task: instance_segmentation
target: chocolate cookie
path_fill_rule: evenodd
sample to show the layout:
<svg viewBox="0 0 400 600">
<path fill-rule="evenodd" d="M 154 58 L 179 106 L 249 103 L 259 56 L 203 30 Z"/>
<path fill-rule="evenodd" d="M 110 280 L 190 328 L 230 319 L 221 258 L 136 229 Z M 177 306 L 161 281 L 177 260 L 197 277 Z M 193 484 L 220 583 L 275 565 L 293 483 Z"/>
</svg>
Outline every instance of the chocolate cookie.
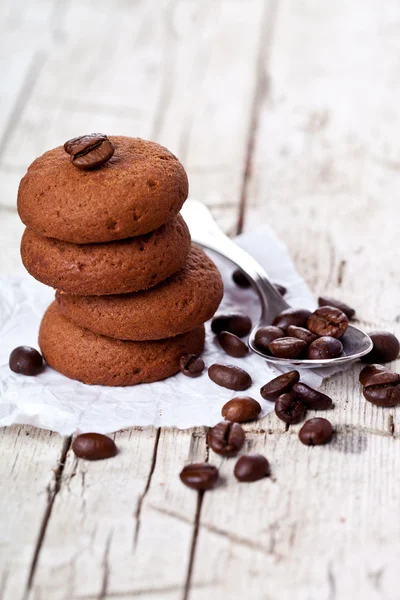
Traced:
<svg viewBox="0 0 400 600">
<path fill-rule="evenodd" d="M 145 234 L 156 229 L 171 220 L 180 210 L 188 194 L 188 182 L 185 170 L 176 157 L 165 148 L 156 143 L 123 136 L 111 136 L 110 140 L 115 145 L 115 152 L 111 159 L 102 167 L 89 171 L 78 169 L 71 163 L 70 156 L 61 146 L 47 152 L 32 163 L 21 181 L 18 194 L 18 210 L 21 220 L 29 227 L 41 235 L 79 244 L 106 242 Z"/>
<path fill-rule="evenodd" d="M 42 321 L 39 334 L 39 346 L 48 365 L 68 377 L 89 384 L 96 384 L 110 386 L 125 386 L 158 381 L 173 375 L 179 371 L 179 359 L 184 354 L 198 354 L 203 350 L 205 334 L 204 326 L 198 327 L 192 331 L 176 337 L 163 340 L 141 342 L 123 341 L 99 335 L 73 324 L 62 315 L 55 301 L 47 310 Z"/>
<path fill-rule="evenodd" d="M 21 248 L 22 261 L 30 274 L 43 283 L 69 293 L 87 295 L 121 294 L 149 288 L 170 276 L 182 267 L 188 255 L 190 247 L 190 235 L 183 218 L 179 214 L 171 222 L 148 234 L 124 240 L 100 244 L 91 244 L 79 245 L 37 235 L 30 229 L 26 229 L 22 239 Z"/>
<path fill-rule="evenodd" d="M 57 292 L 56 297 L 62 312 L 65 316 L 79 326 L 86 326 L 96 333 L 124 340 L 156 340 L 174 336 L 192 330 L 212 317 L 220 304 L 223 294 L 223 284 L 218 269 L 201 249 L 193 247 L 183 268 L 170 278 L 148 290 L 131 294 L 103 296 L 88 296 L 74 295 Z"/>
</svg>

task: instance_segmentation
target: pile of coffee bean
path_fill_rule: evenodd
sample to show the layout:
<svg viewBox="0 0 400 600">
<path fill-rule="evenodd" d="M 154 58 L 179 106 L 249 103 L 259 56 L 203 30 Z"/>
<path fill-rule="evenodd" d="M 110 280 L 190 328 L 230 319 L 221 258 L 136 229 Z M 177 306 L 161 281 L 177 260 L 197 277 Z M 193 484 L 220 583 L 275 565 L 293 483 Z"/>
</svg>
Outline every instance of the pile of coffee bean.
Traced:
<svg viewBox="0 0 400 600">
<path fill-rule="evenodd" d="M 256 332 L 255 339 L 256 346 L 265 353 L 279 358 L 320 360 L 334 358 L 341 355 L 343 348 L 340 338 L 344 335 L 348 327 L 349 320 L 345 312 L 334 306 L 321 306 L 312 313 L 306 309 L 287 309 L 275 317 L 271 326 L 262 327 Z"/>
<path fill-rule="evenodd" d="M 270 326 L 260 328 L 255 335 L 256 344 L 264 352 L 282 358 L 305 358 L 317 360 L 339 356 L 343 349 L 340 340 L 346 332 L 349 322 L 355 315 L 355 310 L 343 303 L 332 298 L 320 297 L 318 309 L 312 313 L 305 309 L 287 309 L 277 316 Z M 400 343 L 394 335 L 385 331 L 375 331 L 370 333 L 374 348 L 362 361 L 370 363 L 362 370 L 359 377 L 366 400 L 379 407 L 391 407 L 400 404 L 400 375 L 377 363 L 389 362 L 398 358 Z M 305 418 L 307 410 L 326 410 L 332 408 L 333 403 L 330 397 L 300 381 L 299 371 L 293 370 L 276 377 L 261 387 L 259 395 L 266 400 L 275 402 L 275 412 L 279 419 L 290 425 L 301 422 Z M 237 396 L 226 402 L 221 411 L 224 420 L 210 429 L 208 436 L 209 447 L 217 454 L 225 458 L 236 456 L 243 448 L 245 441 L 245 432 L 240 423 L 257 419 L 261 413 L 261 404 L 250 396 Z M 232 313 L 214 317 L 211 326 L 220 346 L 229 357 L 242 358 L 248 354 L 248 347 L 243 338 L 250 333 L 252 326 L 251 319 L 244 315 Z M 114 441 L 109 437 L 95 433 L 87 433 L 75 437 L 72 448 L 76 456 L 88 460 L 98 460 L 115 456 L 118 451 Z M 208 369 L 208 376 L 215 384 L 234 391 L 244 391 L 252 385 L 251 375 L 235 365 L 214 363 Z M 208 463 L 196 463 L 184 467 L 179 476 L 185 485 L 199 491 L 211 490 L 219 479 L 218 468 Z M 258 454 L 245 454 L 238 459 L 234 468 L 234 474 L 238 481 L 246 482 L 256 481 L 270 475 L 270 465 L 266 458 Z M 31 376 L 37 375 L 44 369 L 44 361 L 39 352 L 32 347 L 22 346 L 12 351 L 9 361 L 10 369 L 16 373 Z M 331 423 L 325 418 L 311 418 L 304 423 L 297 436 L 304 445 L 313 446 L 328 443 L 334 432 Z M 79 168 L 92 168 L 92 163 L 88 159 L 91 152 L 94 160 L 100 150 L 105 155 L 112 150 L 107 147 L 106 140 L 78 140 L 76 147 L 71 148 L 71 159 L 78 162 Z M 201 376 L 206 368 L 201 356 L 190 354 L 180 357 L 180 370 L 185 376 L 193 378 Z M 250 283 L 241 271 L 236 271 L 232 279 L 241 287 L 249 287 Z M 276 284 L 277 289 L 283 296 L 286 289 Z"/>
<path fill-rule="evenodd" d="M 208 443 L 211 449 L 217 454 L 224 457 L 231 457 L 237 455 L 243 447 L 245 440 L 245 432 L 240 423 L 256 419 L 261 414 L 261 405 L 254 399 L 247 396 L 231 398 L 220 411 L 225 420 L 211 428 L 208 434 Z M 235 465 L 234 474 L 237 479 L 242 482 L 253 482 L 270 475 L 270 468 L 268 460 L 259 454 L 248 454 L 240 457 Z M 199 478 L 194 482 L 192 476 L 193 470 L 208 473 L 211 465 L 205 463 L 201 464 L 189 465 L 183 469 L 180 475 L 181 481 L 190 487 L 199 490 L 211 489 L 204 487 L 203 479 Z M 212 466 L 212 472 L 215 476 L 212 483 L 213 486 L 218 478 L 218 470 Z"/>
<path fill-rule="evenodd" d="M 275 412 L 279 419 L 290 425 L 301 422 L 305 417 L 307 409 L 318 410 L 326 410 L 332 408 L 333 403 L 330 397 L 300 381 L 300 375 L 298 371 L 294 370 L 287 373 L 280 375 L 267 383 L 261 388 L 260 393 L 264 399 L 275 402 Z M 323 443 L 330 440 L 326 439 Z"/>
</svg>

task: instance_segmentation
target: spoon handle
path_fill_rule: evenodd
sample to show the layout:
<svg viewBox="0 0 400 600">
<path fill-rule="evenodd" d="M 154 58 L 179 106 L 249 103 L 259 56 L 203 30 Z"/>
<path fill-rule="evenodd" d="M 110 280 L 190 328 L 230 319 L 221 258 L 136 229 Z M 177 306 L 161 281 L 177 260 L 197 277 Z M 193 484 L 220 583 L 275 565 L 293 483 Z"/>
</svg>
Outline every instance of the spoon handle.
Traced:
<svg viewBox="0 0 400 600">
<path fill-rule="evenodd" d="M 271 322 L 274 316 L 289 306 L 272 283 L 264 269 L 254 258 L 231 241 L 220 229 L 213 219 L 207 208 L 200 202 L 193 200 L 186 201 L 183 215 L 188 225 L 194 242 L 221 255 L 237 265 L 251 281 L 260 298 L 261 306 L 261 322 L 266 324 Z"/>
</svg>

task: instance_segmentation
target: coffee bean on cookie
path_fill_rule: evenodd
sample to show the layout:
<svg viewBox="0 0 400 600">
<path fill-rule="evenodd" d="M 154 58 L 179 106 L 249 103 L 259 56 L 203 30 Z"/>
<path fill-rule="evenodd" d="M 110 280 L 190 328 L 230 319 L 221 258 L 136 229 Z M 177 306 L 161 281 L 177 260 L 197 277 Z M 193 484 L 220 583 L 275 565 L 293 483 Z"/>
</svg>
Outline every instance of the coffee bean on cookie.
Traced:
<svg viewBox="0 0 400 600">
<path fill-rule="evenodd" d="M 67 153 L 71 155 L 71 161 L 74 166 L 83 170 L 89 170 L 101 167 L 113 156 L 115 149 L 113 144 L 106 135 L 98 133 L 95 133 L 74 138 L 68 141 L 64 144 L 64 148 Z"/>
<path fill-rule="evenodd" d="M 122 136 L 110 136 L 107 141 L 101 142 L 99 149 L 110 147 L 110 142 L 115 148 L 115 154 L 100 168 L 95 168 L 88 172 L 71 166 L 70 157 L 62 146 L 52 149 L 34 161 L 21 181 L 18 193 L 18 212 L 23 223 L 39 235 L 77 244 L 98 243 L 126 239 L 149 233 L 169 222 L 178 214 L 188 195 L 188 179 L 183 166 L 173 154 L 159 144 L 141 139 Z M 94 149 L 78 159 L 86 162 L 100 150 Z"/>
</svg>

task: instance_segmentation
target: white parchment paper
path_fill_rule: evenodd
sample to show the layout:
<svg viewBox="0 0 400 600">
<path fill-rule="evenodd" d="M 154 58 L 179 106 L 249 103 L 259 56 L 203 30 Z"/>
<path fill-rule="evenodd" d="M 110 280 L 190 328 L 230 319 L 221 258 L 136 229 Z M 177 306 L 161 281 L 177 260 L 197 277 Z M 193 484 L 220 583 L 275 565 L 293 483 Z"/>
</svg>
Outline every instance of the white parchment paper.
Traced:
<svg viewBox="0 0 400 600">
<path fill-rule="evenodd" d="M 8 366 L 9 353 L 20 344 L 37 347 L 37 335 L 40 321 L 44 311 L 54 298 L 53 290 L 27 277 L 0 276 L 0 426 L 15 424 L 28 424 L 52 430 L 64 435 L 87 431 L 108 433 L 134 425 L 175 426 L 181 428 L 202 425 L 213 425 L 221 419 L 220 412 L 224 402 L 238 394 L 215 385 L 205 373 L 199 378 L 191 379 L 179 374 L 164 381 L 123 388 L 90 386 L 68 379 L 48 367 L 38 377 L 27 377 L 11 372 Z M 308 288 L 297 272 L 285 246 L 267 225 L 254 232 L 240 236 L 236 240 L 239 245 L 253 255 L 264 267 L 272 279 L 286 286 L 289 290 L 286 299 L 293 306 L 314 309 L 316 304 Z M 244 393 L 257 399 L 263 406 L 263 415 L 273 409 L 273 404 L 262 399 L 259 393 L 260 387 L 279 373 L 275 368 L 271 368 L 261 357 L 251 354 L 241 359 L 234 359 L 224 354 L 215 341 L 208 322 L 206 344 L 203 357 L 207 367 L 214 362 L 235 364 L 247 370 L 252 376 L 253 386 Z M 257 297 L 253 291 L 240 289 L 231 281 L 232 265 L 212 255 L 220 269 L 225 283 L 225 296 L 218 312 L 237 311 L 247 314 L 256 322 L 259 312 Z M 316 388 L 322 383 L 322 374 L 303 369 L 302 380 Z M 323 373 L 329 376 L 333 371 Z"/>
</svg>

